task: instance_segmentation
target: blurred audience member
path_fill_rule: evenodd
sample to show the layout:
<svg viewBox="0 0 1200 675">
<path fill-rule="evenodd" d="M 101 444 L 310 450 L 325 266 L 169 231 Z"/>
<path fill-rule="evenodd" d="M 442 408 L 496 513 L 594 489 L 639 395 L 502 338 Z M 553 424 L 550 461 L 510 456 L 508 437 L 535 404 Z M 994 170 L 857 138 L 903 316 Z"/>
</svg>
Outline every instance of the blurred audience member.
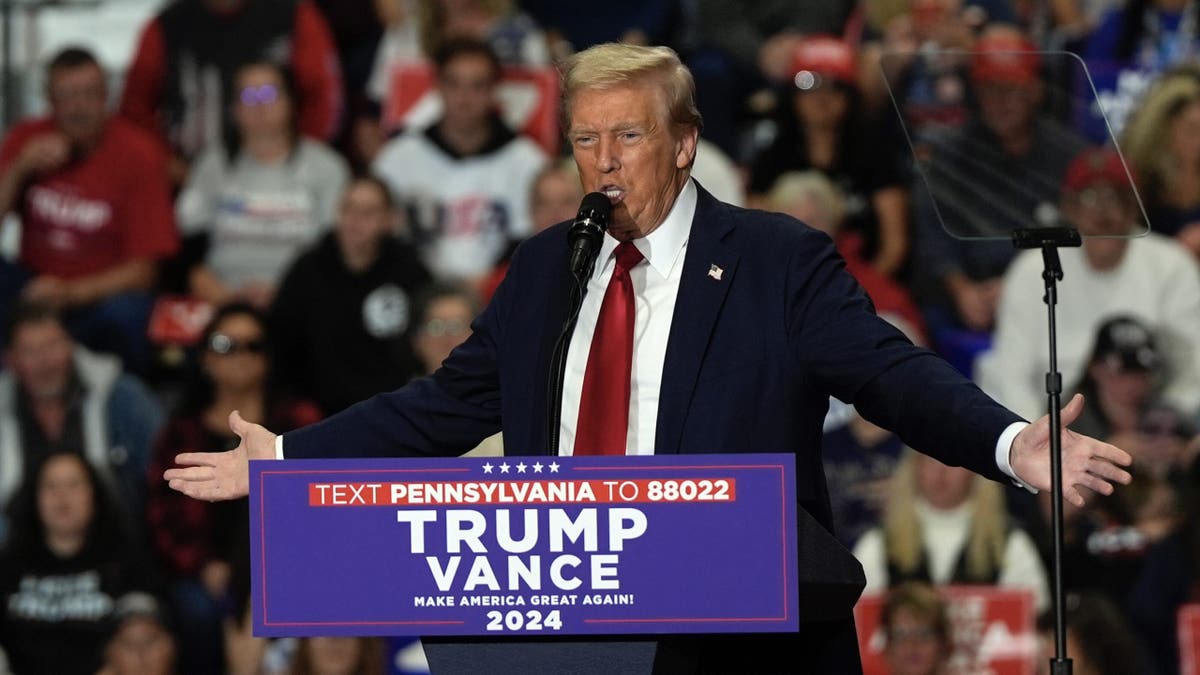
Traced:
<svg viewBox="0 0 1200 675">
<path fill-rule="evenodd" d="M 342 92 L 336 50 L 326 21 L 310 0 L 173 0 L 143 29 L 134 59 L 128 71 L 120 108 L 122 115 L 160 137 L 173 154 L 172 179 L 182 184 L 189 163 L 205 149 L 222 142 L 233 123 L 233 99 L 227 98 L 239 71 L 246 64 L 268 62 L 287 72 L 295 85 L 295 131 L 317 139 L 329 140 L 336 131 L 342 111 Z"/>
<path fill-rule="evenodd" d="M 388 29 L 379 45 L 367 93 L 376 108 L 384 106 L 396 95 L 392 91 L 394 71 L 399 67 L 434 60 L 447 43 L 464 40 L 472 40 L 488 44 L 502 65 L 545 67 L 551 62 L 546 36 L 533 20 L 517 8 L 512 0 L 376 0 L 377 10 Z M 370 162 L 377 156 L 384 139 L 378 113 L 372 120 L 358 120 L 357 129 L 359 153 Z M 598 13 L 589 13 L 594 20 Z"/>
<path fill-rule="evenodd" d="M 340 65 L 341 95 L 345 109 L 338 119 L 335 135 L 325 137 L 330 144 L 349 155 L 349 159 L 356 170 L 362 170 L 365 166 L 355 154 L 351 123 L 365 115 L 374 116 L 374 107 L 366 94 L 367 84 L 372 74 L 376 54 L 384 33 L 384 24 L 377 10 L 380 0 L 313 0 L 330 29 Z"/>
<path fill-rule="evenodd" d="M 467 287 L 435 283 L 426 289 L 417 300 L 414 327 L 412 333 L 413 348 L 423 367 L 423 375 L 433 374 L 454 349 L 472 334 L 471 323 L 481 310 L 477 295 Z M 474 456 L 500 456 L 504 454 L 502 434 L 498 433 L 487 438 L 466 454 Z"/>
<path fill-rule="evenodd" d="M 1163 78 L 1149 92 L 1124 129 L 1121 146 L 1137 179 L 1152 231 L 1175 237 L 1189 249 L 1194 256 L 1200 257 L 1200 81 L 1194 73 L 1180 72 Z"/>
<path fill-rule="evenodd" d="M 93 54 L 72 47 L 57 54 L 49 64 L 47 76 L 48 117 L 19 123 L 9 131 L 0 150 L 0 216 L 12 211 L 22 218 L 20 268 L 0 262 L 0 288 L 21 289 L 21 297 L 68 310 L 67 322 L 73 334 L 91 348 L 119 353 L 130 367 L 139 368 L 145 356 L 147 324 L 151 302 L 148 292 L 155 284 L 158 261 L 175 253 L 179 244 L 172 217 L 165 159 L 149 135 L 106 112 L 106 76 Z M 7 315 L 13 297 L 0 297 L 0 316 Z"/>
<path fill-rule="evenodd" d="M 556 224 L 573 219 L 578 212 L 583 196 L 578 170 L 572 159 L 548 162 L 534 178 L 530 186 L 529 214 L 532 227 L 531 235 L 539 233 Z M 511 257 L 518 243 L 513 242 L 504 256 L 489 276 L 481 284 L 481 298 L 484 303 L 489 301 L 507 272 Z"/>
<path fill-rule="evenodd" d="M 1072 661 L 1072 672 L 1081 675 L 1147 675 L 1151 673 L 1144 651 L 1135 638 L 1130 625 L 1107 597 L 1094 593 L 1072 593 L 1065 598 L 1066 641 L 1067 655 Z M 1051 675 L 1050 661 L 1054 656 L 1054 632 L 1053 614 L 1045 613 L 1038 621 L 1041 648 L 1037 662 L 1039 675 Z"/>
<path fill-rule="evenodd" d="M 401 386 L 420 369 L 407 338 L 412 312 L 411 300 L 431 279 L 414 249 L 396 237 L 397 216 L 388 187 L 374 176 L 354 179 L 343 195 L 335 230 L 302 255 L 286 274 L 271 310 L 277 372 L 295 392 L 315 401 L 329 415 L 372 395 Z"/>
<path fill-rule="evenodd" d="M 1062 215 L 1085 236 L 1082 249 L 1061 249 L 1060 257 L 1066 282 L 1059 285 L 1057 312 L 1058 366 L 1065 382 L 1079 382 L 1084 374 L 1091 345 L 1101 323 L 1114 316 L 1131 316 L 1152 332 L 1163 357 L 1163 400 L 1190 415 L 1200 409 L 1200 281 L 1194 259 L 1175 241 L 1153 233 L 1141 237 L 1125 238 L 1138 232 L 1139 213 L 1121 160 L 1112 150 L 1089 150 L 1072 159 L 1063 184 Z M 981 386 L 999 401 L 1023 416 L 1035 418 L 1045 413 L 1045 377 L 1048 367 L 1046 314 L 1043 302 L 1043 261 L 1039 250 L 1021 252 L 1005 276 L 993 349 L 979 358 L 978 376 Z"/>
<path fill-rule="evenodd" d="M 1033 542 L 1025 532 L 1008 520 L 1002 486 L 977 476 L 960 467 L 949 467 L 928 456 L 911 451 L 896 471 L 882 525 L 865 533 L 853 549 L 866 574 L 866 591 L 880 591 L 907 581 L 920 581 L 936 584 L 990 584 L 1032 590 L 1038 609 L 1047 608 L 1049 598 L 1045 572 Z"/>
<path fill-rule="evenodd" d="M 520 4 L 548 33 L 553 61 L 604 42 L 619 42 L 644 45 L 672 45 L 682 30 L 684 4 L 675 0 L 617 0 L 607 3 L 603 12 L 583 12 L 575 5 L 554 0 L 521 0 Z M 555 44 L 562 45 L 556 51 Z"/>
<path fill-rule="evenodd" d="M 750 168 L 749 193 L 761 200 L 784 172 L 816 169 L 827 175 L 845 194 L 845 227 L 859 234 L 866 254 L 877 271 L 886 276 L 894 276 L 905 261 L 909 242 L 908 211 L 908 175 L 900 149 L 894 146 L 877 125 L 866 123 L 857 88 L 857 61 L 849 44 L 829 36 L 807 38 L 798 44 L 789 68 L 792 78 L 780 117 L 778 136 L 753 161 Z"/>
<path fill-rule="evenodd" d="M 76 453 L 56 452 L 45 456 L 35 469 L 30 471 L 12 510 L 14 524 L 11 537 L 0 561 L 0 597 L 5 611 L 0 619 L 0 642 L 8 654 L 14 672 L 24 675 L 93 675 L 99 670 L 106 636 L 116 600 L 129 591 L 151 587 L 153 577 L 129 534 L 120 526 L 124 521 L 93 467 Z"/>
<path fill-rule="evenodd" d="M 731 3 L 724 0 L 699 0 L 688 11 L 695 11 L 695 45 L 687 64 L 696 81 L 697 103 L 704 122 L 704 135 L 732 158 L 743 159 L 738 132 L 745 109 L 743 102 L 758 88 L 782 84 L 790 77 L 792 56 L 803 35 L 840 33 L 855 3 L 851 0 L 797 3 L 792 0 L 761 0 L 751 3 Z"/>
<path fill-rule="evenodd" d="M 1083 55 L 1105 115 L 1113 132 L 1121 134 L 1126 122 L 1159 74 L 1176 65 L 1196 59 L 1200 54 L 1200 30 L 1197 25 L 1197 6 L 1194 0 L 1127 0 L 1123 5 L 1114 7 L 1106 13 L 1088 39 Z M 1089 131 L 1096 142 L 1105 142 L 1108 137 L 1108 130 L 1095 123 Z"/>
<path fill-rule="evenodd" d="M 959 126 L 968 116 L 969 86 L 967 72 L 968 52 L 975 48 L 976 36 L 992 21 L 1013 22 L 1012 10 L 1006 1 L 920 0 L 865 0 L 864 7 L 868 28 L 867 41 L 861 49 L 863 95 L 868 107 L 889 113 L 893 107 L 901 109 L 913 133 L 932 125 Z"/>
<path fill-rule="evenodd" d="M 575 218 L 584 195 L 577 166 L 573 159 L 563 159 L 558 161 L 547 163 L 536 175 L 530 186 L 531 193 L 529 204 L 532 231 L 530 235 L 539 233 L 554 225 Z"/>
<path fill-rule="evenodd" d="M 534 21 L 517 7 L 513 0 L 421 0 L 417 5 L 421 44 L 424 53 L 435 59 L 448 42 L 464 39 L 480 41 L 488 44 L 501 63 L 517 65 L 544 65 L 550 62 L 545 35 Z"/>
<path fill-rule="evenodd" d="M 314 637 L 302 639 L 289 675 L 383 675 L 386 671 L 386 660 L 383 641 L 378 638 L 354 637 Z"/>
<path fill-rule="evenodd" d="M 264 316 L 246 303 L 220 307 L 204 332 L 198 374 L 190 384 L 191 389 L 180 410 L 170 418 L 155 447 L 149 475 L 150 491 L 147 513 L 153 546 L 170 577 L 172 598 L 179 614 L 181 670 L 190 673 L 221 673 L 225 667 L 221 647 L 223 618 L 240 619 L 248 596 L 248 579 L 249 555 L 248 505 L 246 499 L 212 504 L 190 499 L 169 488 L 161 476 L 179 452 L 221 452 L 235 447 L 240 439 L 230 431 L 229 415 L 236 409 L 245 420 L 276 424 L 282 429 L 294 429 L 321 419 L 316 405 L 280 394 L 272 386 L 269 370 L 269 340 Z"/>
<path fill-rule="evenodd" d="M 1001 278 L 1015 253 L 1009 235 L 1013 230 L 1046 224 L 1039 219 L 1059 202 L 1060 186 L 1069 162 L 1086 146 L 1078 136 L 1039 112 L 1046 92 L 1037 48 L 1018 31 L 1009 27 L 988 28 L 978 43 L 971 64 L 971 80 L 978 98 L 978 116 L 969 119 L 961 129 L 931 135 L 919 145 L 917 155 L 925 155 L 924 180 L 916 180 L 917 220 L 915 254 L 920 261 L 916 282 L 924 304 L 936 307 L 930 324 L 936 342 L 942 341 L 938 332 L 959 330 L 984 331 L 992 329 L 1000 296 Z M 991 237 L 992 241 L 976 241 L 981 237 Z"/>
<path fill-rule="evenodd" d="M 143 592 L 132 592 L 117 599 L 112 618 L 113 631 L 105 649 L 104 666 L 97 675 L 175 675 L 176 644 L 166 609 L 153 595 Z"/>
<path fill-rule="evenodd" d="M 692 166 L 691 177 L 693 178 L 720 201 L 741 207 L 746 206 L 746 197 L 742 172 L 729 156 L 724 153 L 719 146 L 702 137 L 697 140 L 697 152 Z"/>
<path fill-rule="evenodd" d="M 896 586 L 889 592 L 881 613 L 880 623 L 886 639 L 884 654 L 891 675 L 941 675 L 953 650 L 953 638 L 946 604 L 931 586 L 917 582 L 908 582 Z"/>
<path fill-rule="evenodd" d="M 198 262 L 189 272 L 190 291 L 201 299 L 217 305 L 240 299 L 262 309 L 268 306 L 285 271 L 301 250 L 319 240 L 333 222 L 339 198 L 350 176 L 345 162 L 332 150 L 320 142 L 297 136 L 295 125 L 295 100 L 287 74 L 269 63 L 255 63 L 239 67 L 233 81 L 237 101 L 233 104 L 236 133 L 230 134 L 228 142 L 211 146 L 200 156 L 176 205 L 180 227 L 188 238 L 186 259 Z"/>
<path fill-rule="evenodd" d="M 1072 47 L 1079 44 L 1093 32 L 1109 12 L 1123 5 L 1124 0 L 1051 0 L 1047 4 L 1046 9 L 1050 24 L 1047 28 L 1053 29 L 1053 36 L 1050 40 L 1051 46 L 1066 45 Z M 1039 3 L 1028 3 L 1036 7 Z"/>
<path fill-rule="evenodd" d="M 439 368 L 451 351 L 471 335 L 471 323 L 480 310 L 476 296 L 465 287 L 442 284 L 434 284 L 424 290 L 417 300 L 413 336 L 413 349 L 422 365 L 422 374 L 431 374 Z"/>
<path fill-rule="evenodd" d="M 0 489 L 0 506 L 7 504 L 30 470 L 44 457 L 57 452 L 77 452 L 91 464 L 109 492 L 120 501 L 128 525 L 140 524 L 145 510 L 146 485 L 145 478 L 152 442 L 164 423 L 164 414 L 156 397 L 134 376 L 123 373 L 116 358 L 91 352 L 75 344 L 65 330 L 58 313 L 47 305 L 23 302 L 7 318 L 4 369 L 0 374 Z"/>
<path fill-rule="evenodd" d="M 370 104 L 367 108 L 356 112 L 352 128 L 352 147 L 355 161 L 367 166 L 374 160 L 387 140 L 387 134 L 381 123 L 382 114 L 387 105 L 392 91 L 394 71 L 399 68 L 427 62 L 428 58 L 422 49 L 417 7 L 420 0 L 374 0 L 375 12 L 384 30 L 378 43 L 370 73 L 362 92 Z"/>
<path fill-rule="evenodd" d="M 412 130 L 389 142 L 381 151 L 373 168 L 410 210 L 413 232 L 426 264 L 438 280 L 478 282 L 494 267 L 512 241 L 529 235 L 528 207 L 529 185 L 546 160 L 544 154 L 532 140 L 512 134 L 497 115 L 495 93 L 501 65 L 488 44 L 464 38 L 445 41 L 436 56 L 438 89 L 445 105 L 442 118 L 426 130 Z"/>
<path fill-rule="evenodd" d="M 828 487 L 835 535 L 846 547 L 852 547 L 864 533 L 880 521 L 886 504 L 889 485 L 903 452 L 903 443 L 892 433 L 867 421 L 851 406 L 842 406 L 831 401 L 830 413 L 826 418 L 821 444 L 823 466 Z"/>
<path fill-rule="evenodd" d="M 859 232 L 844 229 L 846 201 L 841 191 L 821 172 L 811 170 L 803 172 L 788 172 L 778 178 L 766 199 L 766 208 L 792 216 L 811 226 L 824 232 L 833 238 L 839 253 L 845 260 L 847 269 L 867 292 L 879 314 L 896 324 L 917 343 L 925 342 L 924 325 L 921 315 L 905 287 L 882 273 L 865 259 L 863 251 L 863 238 Z"/>
<path fill-rule="evenodd" d="M 1085 396 L 1089 404 L 1071 426 L 1073 431 L 1101 439 L 1111 439 L 1114 435 L 1135 433 L 1143 413 L 1155 394 L 1155 381 L 1162 363 L 1162 357 L 1149 330 L 1134 318 L 1122 316 L 1109 319 L 1100 325 L 1094 341 L 1094 345 L 1079 383 L 1071 388 Z"/>
<path fill-rule="evenodd" d="M 1180 524 L 1170 535 L 1151 549 L 1139 576 L 1126 600 L 1126 609 L 1131 625 L 1146 646 L 1146 651 L 1154 663 L 1153 673 L 1157 675 L 1170 675 L 1179 672 L 1179 648 L 1176 640 L 1178 610 L 1183 604 L 1200 602 L 1199 574 L 1200 566 L 1200 463 L 1193 463 L 1188 476 L 1187 489 L 1184 493 L 1184 514 Z"/>
</svg>

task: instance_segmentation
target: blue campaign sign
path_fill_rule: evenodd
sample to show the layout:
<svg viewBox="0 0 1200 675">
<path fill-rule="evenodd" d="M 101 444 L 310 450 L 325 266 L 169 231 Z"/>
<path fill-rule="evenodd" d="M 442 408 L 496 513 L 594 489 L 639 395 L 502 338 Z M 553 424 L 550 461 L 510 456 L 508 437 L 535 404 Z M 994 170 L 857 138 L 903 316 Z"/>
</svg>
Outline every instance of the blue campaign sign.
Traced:
<svg viewBox="0 0 1200 675">
<path fill-rule="evenodd" d="M 797 631 L 798 623 L 794 457 L 787 453 L 626 457 L 541 457 L 252 461 L 250 483 L 254 633 L 261 636 L 364 635 L 557 635 Z"/>
</svg>

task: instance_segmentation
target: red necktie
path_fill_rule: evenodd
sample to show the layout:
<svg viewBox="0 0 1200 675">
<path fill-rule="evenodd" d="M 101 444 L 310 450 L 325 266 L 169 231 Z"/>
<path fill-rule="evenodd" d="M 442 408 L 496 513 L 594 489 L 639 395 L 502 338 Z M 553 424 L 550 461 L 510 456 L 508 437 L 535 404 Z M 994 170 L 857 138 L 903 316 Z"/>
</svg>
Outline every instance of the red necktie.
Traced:
<svg viewBox="0 0 1200 675">
<path fill-rule="evenodd" d="M 575 455 L 623 455 L 626 451 L 633 345 L 635 301 L 629 270 L 643 260 L 643 256 L 631 242 L 621 242 L 614 251 L 616 265 L 602 302 L 585 372 L 574 449 Z"/>
</svg>

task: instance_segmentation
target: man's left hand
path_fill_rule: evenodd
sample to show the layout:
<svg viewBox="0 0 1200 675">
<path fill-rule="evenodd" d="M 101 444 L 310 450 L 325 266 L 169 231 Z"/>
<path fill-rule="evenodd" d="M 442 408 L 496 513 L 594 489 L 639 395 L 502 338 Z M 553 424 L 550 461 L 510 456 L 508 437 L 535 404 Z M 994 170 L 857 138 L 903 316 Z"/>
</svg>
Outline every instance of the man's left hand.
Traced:
<svg viewBox="0 0 1200 675">
<path fill-rule="evenodd" d="M 1128 484 L 1133 477 L 1122 468 L 1132 465 L 1132 458 L 1128 453 L 1113 445 L 1070 431 L 1067 427 L 1077 419 L 1083 409 L 1084 397 L 1077 393 L 1062 410 L 1062 468 L 1063 492 L 1065 499 L 1080 507 L 1085 505 L 1084 487 L 1094 493 L 1108 495 L 1114 491 L 1114 483 Z M 1051 489 L 1050 447 L 1050 420 L 1047 414 L 1019 432 L 1012 444 L 1010 452 L 1010 464 L 1017 477 L 1032 487 L 1042 490 Z"/>
</svg>

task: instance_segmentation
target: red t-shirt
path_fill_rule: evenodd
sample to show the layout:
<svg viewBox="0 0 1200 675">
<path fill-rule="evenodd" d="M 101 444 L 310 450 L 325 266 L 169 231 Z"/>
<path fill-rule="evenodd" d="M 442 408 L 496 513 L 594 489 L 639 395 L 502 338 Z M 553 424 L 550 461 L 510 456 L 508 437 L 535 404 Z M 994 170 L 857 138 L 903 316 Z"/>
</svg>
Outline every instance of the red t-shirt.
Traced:
<svg viewBox="0 0 1200 675">
<path fill-rule="evenodd" d="M 71 160 L 63 167 L 48 174 L 34 176 L 25 184 L 15 207 L 22 220 L 20 260 L 35 274 L 71 279 L 89 276 L 137 258 L 165 258 L 175 253 L 179 246 L 164 155 L 152 137 L 124 120 L 110 120 L 97 147 L 85 156 Z M 0 172 L 5 172 L 31 139 L 57 129 L 52 119 L 42 119 L 23 122 L 11 130 L 0 149 Z"/>
</svg>

